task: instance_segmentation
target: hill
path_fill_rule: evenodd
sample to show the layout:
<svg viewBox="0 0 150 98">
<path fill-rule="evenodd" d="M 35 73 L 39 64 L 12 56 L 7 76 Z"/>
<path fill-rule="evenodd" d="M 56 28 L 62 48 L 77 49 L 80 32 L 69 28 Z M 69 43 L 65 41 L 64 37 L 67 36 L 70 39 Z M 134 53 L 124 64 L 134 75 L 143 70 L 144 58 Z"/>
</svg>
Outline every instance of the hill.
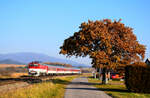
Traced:
<svg viewBox="0 0 150 98">
<path fill-rule="evenodd" d="M 0 54 L 0 62 L 1 60 L 3 65 L 4 63 L 8 64 L 12 63 L 15 64 L 13 63 L 17 64 L 19 63 L 24 64 L 28 64 L 30 62 L 34 61 L 49 62 L 58 62 L 63 63 L 70 64 L 75 67 L 81 66 L 84 67 L 89 67 L 88 65 L 82 64 L 69 60 L 52 57 L 44 54 L 36 53 L 26 52 L 22 52 L 20 53 L 14 53 L 4 54 Z"/>
<path fill-rule="evenodd" d="M 0 64 L 13 64 L 22 65 L 23 63 L 9 59 L 4 59 L 6 60 L 2 60 L 1 59 Z"/>
</svg>

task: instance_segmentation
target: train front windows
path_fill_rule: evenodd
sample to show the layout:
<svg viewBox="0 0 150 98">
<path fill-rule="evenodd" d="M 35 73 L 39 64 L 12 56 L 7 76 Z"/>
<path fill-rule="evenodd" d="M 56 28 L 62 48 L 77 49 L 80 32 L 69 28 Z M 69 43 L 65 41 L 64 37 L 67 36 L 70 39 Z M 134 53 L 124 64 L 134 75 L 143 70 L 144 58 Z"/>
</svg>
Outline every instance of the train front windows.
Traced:
<svg viewBox="0 0 150 98">
<path fill-rule="evenodd" d="M 38 64 L 34 64 L 34 66 L 38 66 Z"/>
<path fill-rule="evenodd" d="M 37 64 L 30 64 L 30 66 L 34 66 L 35 67 L 39 65 Z"/>
</svg>

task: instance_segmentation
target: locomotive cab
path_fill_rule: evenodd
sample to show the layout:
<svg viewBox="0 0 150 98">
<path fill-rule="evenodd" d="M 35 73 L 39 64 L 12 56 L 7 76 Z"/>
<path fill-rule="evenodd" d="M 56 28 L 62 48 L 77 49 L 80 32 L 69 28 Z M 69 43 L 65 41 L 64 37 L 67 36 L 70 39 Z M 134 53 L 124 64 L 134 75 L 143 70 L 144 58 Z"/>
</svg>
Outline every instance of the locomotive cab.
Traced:
<svg viewBox="0 0 150 98">
<path fill-rule="evenodd" d="M 39 69 L 40 65 L 36 62 L 31 62 L 33 63 L 28 64 L 28 74 L 34 76 L 39 76 L 40 75 L 39 71 L 40 73 Z"/>
</svg>

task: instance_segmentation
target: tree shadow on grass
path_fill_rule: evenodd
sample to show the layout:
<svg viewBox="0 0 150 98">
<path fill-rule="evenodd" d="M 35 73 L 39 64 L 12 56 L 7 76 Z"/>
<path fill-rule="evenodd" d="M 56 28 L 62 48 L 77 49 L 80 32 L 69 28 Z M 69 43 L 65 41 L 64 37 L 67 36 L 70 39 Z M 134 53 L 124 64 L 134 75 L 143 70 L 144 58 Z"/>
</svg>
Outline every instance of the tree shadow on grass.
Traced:
<svg viewBox="0 0 150 98">
<path fill-rule="evenodd" d="M 125 89 L 121 89 L 111 88 L 98 88 L 99 90 L 104 91 L 105 91 L 118 92 L 124 92 L 125 93 L 129 92 L 129 91 Z"/>
<path fill-rule="evenodd" d="M 78 85 L 100 85 L 102 83 L 89 83 L 88 81 L 86 82 L 77 82 L 73 81 L 71 82 L 66 80 L 56 79 L 52 79 L 53 84 L 54 83 L 61 84 L 65 84 Z M 82 78 L 86 78 L 84 77 L 79 77 Z"/>
<path fill-rule="evenodd" d="M 100 85 L 100 83 L 95 83 L 83 82 L 72 82 L 69 84 L 78 85 Z"/>
<path fill-rule="evenodd" d="M 39 77 L 25 76 L 20 76 L 22 77 L 14 78 L 0 78 L 0 85 L 11 84 L 9 83 L 20 82 L 26 82 L 30 84 L 38 83 L 47 82 L 52 82 L 56 84 L 67 84 L 71 82 L 69 81 L 68 81 L 60 79 L 52 79 L 53 76 L 50 76 L 50 78 L 46 80 L 41 80 L 43 79 Z"/>
<path fill-rule="evenodd" d="M 98 90 L 106 92 L 105 91 L 107 92 L 107 91 L 120 93 L 129 93 L 131 92 L 126 89 L 122 89 L 112 88 L 98 88 Z M 112 98 L 116 98 L 113 94 L 108 92 L 107 94 L 108 95 L 112 97 Z"/>
<path fill-rule="evenodd" d="M 0 78 L 0 85 L 11 84 L 9 83 L 20 82 L 26 82 L 30 84 L 39 83 L 49 81 L 51 80 L 51 78 L 47 80 L 43 81 L 42 78 L 38 77 L 30 76 L 23 75 L 25 76 L 21 76 L 17 78 Z"/>
<path fill-rule="evenodd" d="M 0 78 L 0 85 L 6 85 L 11 83 L 20 82 L 26 82 L 30 84 L 40 83 L 47 82 L 52 82 L 56 84 L 67 84 L 71 82 L 69 81 L 58 79 L 52 79 L 52 78 L 45 80 L 43 80 L 37 77 L 20 77 L 18 78 Z"/>
<path fill-rule="evenodd" d="M 53 82 L 55 84 L 66 84 L 70 83 L 70 81 L 58 79 L 52 79 L 51 82 Z"/>
<path fill-rule="evenodd" d="M 4 84 L 15 82 L 26 82 L 31 84 L 34 83 L 41 83 L 43 81 L 41 79 L 35 78 L 0 78 L 0 83 L 4 82 L 2 83 L 7 82 Z"/>
</svg>

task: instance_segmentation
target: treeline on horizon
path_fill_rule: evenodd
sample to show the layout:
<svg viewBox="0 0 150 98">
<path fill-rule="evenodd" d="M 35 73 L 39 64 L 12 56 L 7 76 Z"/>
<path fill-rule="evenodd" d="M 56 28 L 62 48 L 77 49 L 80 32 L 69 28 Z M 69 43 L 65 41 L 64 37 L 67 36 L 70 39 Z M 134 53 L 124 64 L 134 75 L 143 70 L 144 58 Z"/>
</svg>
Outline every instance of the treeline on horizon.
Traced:
<svg viewBox="0 0 150 98">
<path fill-rule="evenodd" d="M 57 62 L 46 62 L 42 63 L 45 64 L 57 66 L 70 67 L 74 67 L 70 64 L 63 63 Z"/>
</svg>

